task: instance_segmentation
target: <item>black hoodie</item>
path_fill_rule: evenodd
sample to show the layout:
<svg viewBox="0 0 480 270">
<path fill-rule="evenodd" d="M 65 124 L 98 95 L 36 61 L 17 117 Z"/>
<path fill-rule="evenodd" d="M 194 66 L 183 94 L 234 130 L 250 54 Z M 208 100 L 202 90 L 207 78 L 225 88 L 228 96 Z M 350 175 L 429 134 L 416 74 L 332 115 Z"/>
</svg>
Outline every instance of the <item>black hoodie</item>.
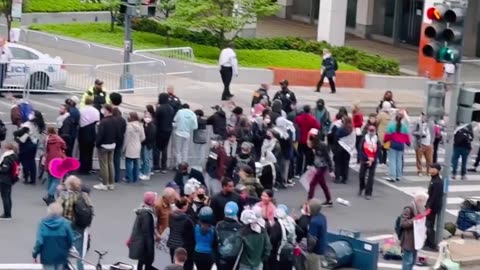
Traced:
<svg viewBox="0 0 480 270">
<path fill-rule="evenodd" d="M 226 126 L 227 128 L 227 122 L 225 112 L 222 110 L 218 110 L 206 120 L 208 125 L 212 125 L 212 127 L 214 134 L 218 135 L 225 139 L 227 138 L 227 131 Z"/>
<path fill-rule="evenodd" d="M 173 125 L 172 125 L 175 112 L 171 105 L 169 105 L 169 95 L 166 93 L 161 93 L 159 96 L 158 101 L 158 105 L 157 109 L 155 113 L 156 129 L 158 133 L 161 132 L 171 132 L 173 129 Z"/>
<path fill-rule="evenodd" d="M 12 153 L 12 154 L 5 156 L 3 160 L 0 165 L 0 184 L 11 185 L 12 185 L 19 179 L 14 179 L 15 174 L 14 170 L 16 170 L 18 166 L 18 158 L 16 154 Z"/>
<path fill-rule="evenodd" d="M 171 213 L 169 218 L 169 222 L 170 234 L 167 243 L 167 247 L 175 249 L 181 247 L 185 248 L 189 252 L 193 249 L 195 245 L 194 234 L 194 223 L 187 214 L 178 210 Z"/>
</svg>

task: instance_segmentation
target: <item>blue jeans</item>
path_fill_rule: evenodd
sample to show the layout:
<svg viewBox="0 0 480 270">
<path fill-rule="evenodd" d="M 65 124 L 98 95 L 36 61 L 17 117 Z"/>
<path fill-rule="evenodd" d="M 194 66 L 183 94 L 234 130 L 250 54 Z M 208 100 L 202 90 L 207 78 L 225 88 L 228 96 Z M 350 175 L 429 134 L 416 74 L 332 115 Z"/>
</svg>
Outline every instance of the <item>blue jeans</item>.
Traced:
<svg viewBox="0 0 480 270">
<path fill-rule="evenodd" d="M 388 162 L 390 178 L 395 179 L 399 179 L 402 177 L 403 173 L 403 151 L 393 150 L 395 149 L 389 149 L 388 152 L 388 158 L 389 162 Z"/>
<path fill-rule="evenodd" d="M 84 230 L 76 230 L 74 229 L 73 245 L 76 249 L 78 252 L 80 258 L 83 258 L 85 254 L 83 254 L 83 250 L 84 234 Z M 77 270 L 84 270 L 84 264 L 82 260 L 78 259 L 77 260 Z"/>
<path fill-rule="evenodd" d="M 43 269 L 44 270 L 64 270 L 66 269 L 65 265 L 42 265 Z"/>
<path fill-rule="evenodd" d="M 49 196 L 53 197 L 56 195 L 57 191 L 57 187 L 60 183 L 60 179 L 56 178 L 49 173 L 48 172 L 47 179 L 47 192 Z"/>
<path fill-rule="evenodd" d="M 139 175 L 139 159 L 126 158 L 125 160 L 126 172 L 126 178 L 127 182 L 131 182 L 134 183 L 138 181 Z"/>
<path fill-rule="evenodd" d="M 153 148 L 149 149 L 145 146 L 142 146 L 141 152 L 142 162 L 141 168 L 140 170 L 141 174 L 145 175 L 146 176 L 150 176 L 151 170 L 152 172 L 153 154 Z"/>
<path fill-rule="evenodd" d="M 115 148 L 113 157 L 114 173 L 114 182 L 117 183 L 121 180 L 121 168 L 120 170 L 121 156 L 122 148 L 121 146 Z"/>
<path fill-rule="evenodd" d="M 466 175 L 467 167 L 467 159 L 470 152 L 470 149 L 463 147 L 454 147 L 453 149 L 452 162 L 452 174 L 456 176 L 457 172 L 458 161 L 460 157 L 462 158 L 461 167 L 461 176 L 465 176 Z"/>
<path fill-rule="evenodd" d="M 417 251 L 409 251 L 405 250 L 403 251 L 402 264 L 402 270 L 413 270 L 416 262 L 417 256 Z"/>
</svg>

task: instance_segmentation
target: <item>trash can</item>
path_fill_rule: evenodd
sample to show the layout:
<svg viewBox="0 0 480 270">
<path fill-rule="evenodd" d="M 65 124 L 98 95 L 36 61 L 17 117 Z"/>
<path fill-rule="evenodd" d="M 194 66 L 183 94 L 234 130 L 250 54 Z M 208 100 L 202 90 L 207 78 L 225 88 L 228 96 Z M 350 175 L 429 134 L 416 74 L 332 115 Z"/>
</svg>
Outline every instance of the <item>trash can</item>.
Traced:
<svg viewBox="0 0 480 270">
<path fill-rule="evenodd" d="M 322 267 L 329 269 L 334 269 L 346 266 L 351 266 L 353 259 L 353 250 L 350 244 L 346 241 L 337 241 L 331 243 L 327 245 L 324 255 L 324 260 L 322 263 Z"/>
</svg>

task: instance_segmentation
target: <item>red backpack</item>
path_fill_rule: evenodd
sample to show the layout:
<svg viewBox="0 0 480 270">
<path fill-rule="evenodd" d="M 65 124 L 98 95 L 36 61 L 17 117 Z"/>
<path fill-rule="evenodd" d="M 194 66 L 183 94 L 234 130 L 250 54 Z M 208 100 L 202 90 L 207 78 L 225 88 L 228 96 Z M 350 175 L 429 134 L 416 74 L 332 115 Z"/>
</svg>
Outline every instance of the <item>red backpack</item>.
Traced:
<svg viewBox="0 0 480 270">
<path fill-rule="evenodd" d="M 14 161 L 13 163 L 12 174 L 12 184 L 14 184 L 19 181 L 20 169 L 20 163 L 18 161 Z"/>
</svg>

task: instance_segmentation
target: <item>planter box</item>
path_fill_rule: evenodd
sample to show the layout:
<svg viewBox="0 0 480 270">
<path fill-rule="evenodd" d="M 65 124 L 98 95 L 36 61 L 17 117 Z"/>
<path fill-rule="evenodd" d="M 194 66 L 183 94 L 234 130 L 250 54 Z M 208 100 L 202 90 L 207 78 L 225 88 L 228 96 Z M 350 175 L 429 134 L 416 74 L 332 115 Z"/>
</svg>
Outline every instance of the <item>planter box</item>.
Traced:
<svg viewBox="0 0 480 270">
<path fill-rule="evenodd" d="M 284 79 L 288 80 L 290 85 L 301 86 L 315 87 L 320 79 L 321 75 L 319 70 L 294 69 L 284 68 L 270 68 L 274 74 L 274 84 L 277 84 Z M 363 72 L 351 71 L 337 71 L 335 80 L 336 80 L 336 87 L 353 88 L 365 88 L 365 75 Z M 328 82 L 329 81 L 325 80 L 323 87 L 328 87 Z"/>
</svg>

